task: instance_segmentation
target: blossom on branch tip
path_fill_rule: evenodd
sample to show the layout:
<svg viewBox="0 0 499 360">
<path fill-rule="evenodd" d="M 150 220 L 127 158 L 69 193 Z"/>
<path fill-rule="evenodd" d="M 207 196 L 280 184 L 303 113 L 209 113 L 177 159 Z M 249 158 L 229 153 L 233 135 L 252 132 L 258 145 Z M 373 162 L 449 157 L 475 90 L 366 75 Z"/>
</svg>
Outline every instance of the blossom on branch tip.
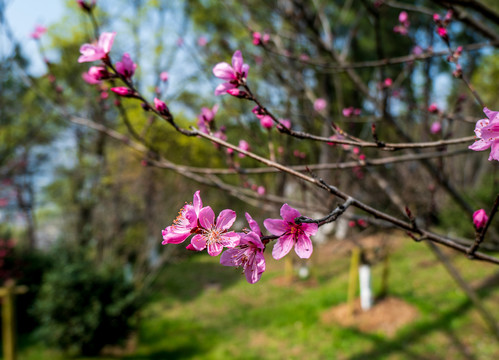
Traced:
<svg viewBox="0 0 499 360">
<path fill-rule="evenodd" d="M 160 73 L 160 79 L 163 83 L 164 82 L 168 81 L 169 76 L 168 72 L 164 71 Z"/>
<path fill-rule="evenodd" d="M 472 216 L 475 227 L 478 230 L 482 229 L 484 227 L 488 220 L 488 217 L 484 209 L 480 209 L 476 211 L 475 211 Z"/>
<path fill-rule="evenodd" d="M 221 95 L 227 93 L 228 90 L 237 88 L 237 87 L 245 84 L 249 69 L 249 65 L 244 64 L 243 58 L 241 53 L 238 49 L 233 55 L 232 60 L 232 66 L 225 62 L 217 63 L 213 69 L 213 73 L 216 77 L 226 81 L 226 82 L 219 85 L 215 90 L 215 95 Z"/>
<path fill-rule="evenodd" d="M 115 66 L 118 73 L 124 77 L 128 79 L 130 79 L 133 75 L 137 66 L 138 65 L 134 63 L 127 52 L 122 56 L 122 60 L 117 62 Z"/>
<path fill-rule="evenodd" d="M 475 132 L 477 139 L 474 144 L 470 145 L 469 149 L 476 151 L 482 151 L 491 148 L 491 151 L 488 160 L 490 161 L 495 160 L 499 161 L 499 112 L 495 111 L 492 111 L 485 107 L 483 111 L 486 115 L 488 119 L 481 119 L 476 123 Z"/>
<path fill-rule="evenodd" d="M 210 206 L 208 206 L 201 209 L 199 213 L 198 221 L 201 231 L 197 232 L 192 239 L 191 243 L 196 250 L 200 251 L 206 248 L 209 255 L 212 256 L 216 256 L 220 254 L 224 247 L 229 248 L 233 248 L 239 244 L 240 235 L 232 231 L 228 231 L 235 221 L 236 217 L 236 213 L 230 209 L 226 209 L 221 211 L 215 223 L 215 215 Z"/>
<path fill-rule="evenodd" d="M 163 245 L 170 244 L 178 244 L 184 241 L 198 229 L 198 216 L 203 207 L 202 200 L 200 196 L 200 192 L 199 190 L 194 193 L 192 204 L 186 204 L 179 212 L 176 219 L 174 220 L 172 225 L 165 228 L 162 232 L 163 239 L 162 243 Z"/>
<path fill-rule="evenodd" d="M 80 47 L 80 53 L 82 54 L 78 59 L 78 63 L 86 62 L 90 62 L 98 60 L 106 59 L 112 47 L 116 33 L 117 32 L 108 33 L 110 32 L 105 32 L 100 35 L 97 44 L 85 44 Z"/>
<path fill-rule="evenodd" d="M 285 204 L 281 207 L 280 214 L 283 219 L 268 219 L 264 220 L 264 226 L 273 235 L 279 236 L 272 252 L 274 259 L 278 260 L 287 255 L 293 246 L 294 246 L 296 254 L 301 258 L 308 258 L 312 255 L 313 248 L 310 236 L 315 235 L 318 229 L 318 225 L 314 223 L 306 223 L 296 224 L 294 219 L 301 216 L 298 210 L 291 207 L 287 204 Z"/>
</svg>

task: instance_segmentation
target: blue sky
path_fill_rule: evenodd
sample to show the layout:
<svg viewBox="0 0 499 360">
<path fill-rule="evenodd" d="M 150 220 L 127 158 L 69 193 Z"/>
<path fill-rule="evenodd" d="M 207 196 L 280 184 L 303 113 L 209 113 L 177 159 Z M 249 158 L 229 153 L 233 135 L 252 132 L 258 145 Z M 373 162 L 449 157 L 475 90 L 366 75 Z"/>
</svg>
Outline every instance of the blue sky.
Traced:
<svg viewBox="0 0 499 360">
<path fill-rule="evenodd" d="M 34 54 L 38 53 L 35 42 L 29 36 L 36 25 L 48 26 L 56 22 L 63 14 L 65 6 L 65 0 L 6 0 L 6 18 L 17 40 L 22 43 L 25 54 Z M 38 56 L 31 57 L 32 64 L 31 71 L 35 73 L 44 72 L 42 63 Z M 8 53 L 8 44 L 5 39 L 3 30 L 1 36 L 0 49 L 0 53 Z"/>
</svg>

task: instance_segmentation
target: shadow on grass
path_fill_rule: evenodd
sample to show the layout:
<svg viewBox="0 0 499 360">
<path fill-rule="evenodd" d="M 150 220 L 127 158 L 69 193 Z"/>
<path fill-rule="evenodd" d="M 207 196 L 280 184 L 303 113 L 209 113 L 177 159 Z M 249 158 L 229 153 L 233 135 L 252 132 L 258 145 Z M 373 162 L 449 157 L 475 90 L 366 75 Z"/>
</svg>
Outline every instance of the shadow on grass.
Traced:
<svg viewBox="0 0 499 360">
<path fill-rule="evenodd" d="M 183 359 L 191 359 L 195 355 L 201 353 L 204 349 L 199 348 L 194 345 L 196 344 L 190 344 L 170 350 L 164 350 L 154 351 L 145 355 L 136 355 L 128 356 L 121 359 L 126 360 L 150 360 Z"/>
<path fill-rule="evenodd" d="M 191 300 L 202 294 L 203 291 L 210 290 L 218 291 L 222 290 L 245 278 L 240 269 L 223 266 L 205 254 L 201 255 L 196 254 L 189 259 L 165 268 L 161 276 L 156 283 L 156 288 L 161 289 L 161 293 L 156 296 L 160 298 L 168 297 L 186 301 Z"/>
<path fill-rule="evenodd" d="M 409 331 L 404 331 L 399 335 L 392 339 L 385 339 L 376 335 L 358 332 L 358 336 L 369 338 L 375 345 L 375 349 L 351 356 L 348 360 L 381 359 L 386 359 L 388 354 L 398 352 L 403 353 L 405 359 L 411 359 L 415 360 L 422 359 L 428 359 L 428 355 L 423 355 L 417 354 L 409 349 L 410 344 L 415 342 L 434 331 L 442 330 L 447 333 L 452 332 L 450 325 L 453 319 L 461 316 L 467 311 L 473 308 L 472 303 L 468 300 L 466 300 L 451 310 L 443 312 L 437 319 L 430 321 L 426 321 L 418 324 L 414 324 Z M 454 335 L 454 341 L 459 341 Z M 465 345 L 460 343 L 461 347 Z"/>
</svg>

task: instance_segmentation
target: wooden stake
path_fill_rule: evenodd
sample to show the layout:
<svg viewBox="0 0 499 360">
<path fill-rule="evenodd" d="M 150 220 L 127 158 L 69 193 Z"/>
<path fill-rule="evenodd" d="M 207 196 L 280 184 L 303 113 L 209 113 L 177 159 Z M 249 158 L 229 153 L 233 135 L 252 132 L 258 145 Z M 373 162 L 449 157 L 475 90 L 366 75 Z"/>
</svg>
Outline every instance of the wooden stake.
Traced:
<svg viewBox="0 0 499 360">
<path fill-rule="evenodd" d="M 358 276 L 358 270 L 360 259 L 360 247 L 355 247 L 352 251 L 350 270 L 349 276 L 348 295 L 347 304 L 348 302 L 350 316 L 353 316 L 354 312 L 354 305 L 357 286 Z"/>
<path fill-rule="evenodd" d="M 15 305 L 14 298 L 16 294 L 22 294 L 27 292 L 28 288 L 25 286 L 15 286 L 15 280 L 10 279 L 5 282 L 4 287 L 0 288 L 0 297 L 2 297 L 2 327 L 3 349 L 3 356 L 4 360 L 16 360 L 16 353 L 15 349 L 16 345 L 15 326 Z"/>
</svg>

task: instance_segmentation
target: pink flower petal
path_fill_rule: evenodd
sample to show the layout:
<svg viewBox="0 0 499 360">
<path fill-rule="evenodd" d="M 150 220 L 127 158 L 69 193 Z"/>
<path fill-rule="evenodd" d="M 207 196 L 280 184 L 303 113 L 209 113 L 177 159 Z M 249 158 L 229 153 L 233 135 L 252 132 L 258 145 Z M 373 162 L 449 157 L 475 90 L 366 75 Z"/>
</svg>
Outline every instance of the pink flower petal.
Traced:
<svg viewBox="0 0 499 360">
<path fill-rule="evenodd" d="M 267 230 L 272 234 L 278 236 L 279 236 L 285 233 L 288 229 L 288 224 L 284 220 L 278 219 L 265 219 L 264 221 L 264 225 Z"/>
<path fill-rule="evenodd" d="M 468 148 L 475 151 L 482 151 L 487 149 L 490 148 L 491 144 L 491 142 L 488 142 L 481 139 L 480 139 L 476 141 L 471 145 Z"/>
<path fill-rule="evenodd" d="M 174 232 L 171 228 L 173 227 L 169 226 L 171 227 L 166 228 L 163 234 L 163 238 L 162 245 L 171 244 L 178 244 L 184 241 L 189 237 L 190 233 L 186 233 Z"/>
<path fill-rule="evenodd" d="M 227 249 L 227 250 L 223 252 L 220 258 L 220 264 L 224 265 L 225 266 L 241 266 L 242 264 L 241 258 L 242 257 L 238 256 L 241 251 L 241 249 Z"/>
<path fill-rule="evenodd" d="M 243 241 L 250 246 L 254 248 L 261 249 L 261 250 L 265 249 L 265 247 L 261 240 L 260 235 L 254 232 L 251 232 L 241 237 L 241 239 L 240 243 L 243 243 Z"/>
<path fill-rule="evenodd" d="M 286 203 L 281 207 L 280 212 L 281 217 L 286 221 L 292 223 L 294 223 L 294 219 L 301 216 L 300 212 L 297 210 L 291 207 Z"/>
<path fill-rule="evenodd" d="M 217 64 L 216 64 L 214 68 L 213 69 L 213 73 L 216 77 L 227 81 L 231 81 L 236 79 L 235 73 L 233 68 L 227 63 L 226 62 L 222 62 Z"/>
<path fill-rule="evenodd" d="M 201 226 L 206 229 L 210 229 L 213 226 L 215 218 L 215 215 L 213 211 L 210 206 L 209 206 L 202 208 L 199 213 L 199 219 L 198 219 Z"/>
<path fill-rule="evenodd" d="M 196 213 L 198 215 L 202 207 L 203 206 L 201 197 L 200 196 L 200 190 L 199 190 L 195 192 L 193 198 L 193 206 Z"/>
<path fill-rule="evenodd" d="M 108 33 L 110 32 L 105 32 L 100 35 L 98 43 L 98 47 L 102 49 L 106 55 L 109 53 L 112 47 L 116 33 L 117 32 Z"/>
<path fill-rule="evenodd" d="M 264 272 L 266 268 L 264 256 L 260 253 L 256 253 L 255 255 L 255 259 L 253 261 L 251 266 L 247 266 L 245 269 L 245 275 L 248 282 L 248 283 L 253 284 L 259 281 L 263 272 Z"/>
<path fill-rule="evenodd" d="M 499 161 L 499 140 L 498 140 L 494 142 L 493 142 L 491 147 L 491 151 L 488 160 L 490 161 L 495 160 Z"/>
<path fill-rule="evenodd" d="M 217 219 L 216 226 L 218 229 L 227 230 L 232 226 L 236 219 L 236 212 L 230 209 L 226 209 L 221 211 Z"/>
<path fill-rule="evenodd" d="M 214 94 L 217 96 L 226 94 L 228 90 L 233 89 L 237 87 L 238 86 L 227 82 L 221 84 L 216 87 L 215 92 Z"/>
<path fill-rule="evenodd" d="M 259 226 L 257 222 L 251 217 L 249 213 L 245 213 L 245 216 L 249 225 L 250 229 L 257 234 L 257 235 L 262 236 L 262 234 Z"/>
<path fill-rule="evenodd" d="M 311 256 L 313 249 L 312 243 L 309 237 L 303 234 L 303 235 L 299 236 L 295 246 L 295 251 L 297 255 L 301 258 L 308 258 Z"/>
<path fill-rule="evenodd" d="M 300 226 L 301 228 L 304 232 L 306 234 L 309 236 L 315 235 L 317 233 L 318 229 L 318 224 L 312 223 L 302 223 Z"/>
<path fill-rule="evenodd" d="M 272 253 L 273 258 L 277 260 L 281 259 L 283 257 L 289 253 L 292 248 L 294 244 L 294 240 L 292 235 L 288 234 L 283 236 L 282 236 L 278 239 L 273 248 Z"/>
<path fill-rule="evenodd" d="M 499 117 L 498 116 L 499 112 L 490 110 L 486 107 L 484 107 L 483 111 L 490 120 L 492 122 L 494 122 L 499 121 Z"/>
<path fill-rule="evenodd" d="M 481 138 L 484 140 L 491 140 L 498 139 L 499 141 L 499 122 L 493 123 L 491 122 L 490 124 L 486 126 L 481 129 Z"/>
<path fill-rule="evenodd" d="M 239 245 L 240 239 L 240 235 L 234 232 L 229 232 L 221 235 L 220 241 L 220 244 L 227 248 L 233 248 Z"/>
<path fill-rule="evenodd" d="M 243 71 L 242 66 L 243 68 L 243 58 L 240 50 L 238 50 L 233 54 L 232 61 L 232 65 L 234 70 L 239 73 L 242 73 Z"/>
<path fill-rule="evenodd" d="M 206 241 L 205 237 L 199 234 L 197 234 L 191 239 L 191 243 L 196 250 L 199 251 L 204 250 L 206 247 Z"/>
<path fill-rule="evenodd" d="M 223 245 L 217 242 L 212 242 L 214 243 L 208 244 L 207 249 L 208 254 L 211 256 L 217 256 L 221 253 L 223 249 Z"/>
</svg>

